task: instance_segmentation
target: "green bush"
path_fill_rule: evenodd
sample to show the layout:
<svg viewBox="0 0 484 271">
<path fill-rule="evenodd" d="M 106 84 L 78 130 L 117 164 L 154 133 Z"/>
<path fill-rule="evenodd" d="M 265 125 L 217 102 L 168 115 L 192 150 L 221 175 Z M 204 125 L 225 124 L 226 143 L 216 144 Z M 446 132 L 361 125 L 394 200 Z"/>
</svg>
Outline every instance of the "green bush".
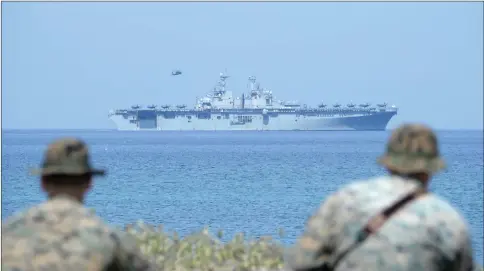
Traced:
<svg viewBox="0 0 484 271">
<path fill-rule="evenodd" d="M 227 242 L 222 242 L 223 232 L 219 231 L 216 236 L 211 235 L 207 228 L 200 232 L 192 234 L 181 239 L 175 231 L 173 234 L 164 233 L 162 225 L 156 228 L 139 222 L 138 224 L 126 226 L 126 230 L 134 235 L 138 239 L 142 252 L 153 259 L 160 267 L 163 270 L 252 270 L 256 269 L 275 270 L 283 268 L 283 245 L 275 241 L 270 237 L 264 237 L 254 240 L 246 240 L 243 234 L 238 234 Z"/>
<path fill-rule="evenodd" d="M 239 233 L 227 242 L 222 242 L 223 233 L 219 231 L 216 236 L 211 235 L 207 228 L 200 232 L 189 235 L 184 238 L 180 238 L 176 232 L 169 234 L 164 231 L 162 225 L 156 228 L 145 224 L 141 222 L 126 227 L 126 231 L 134 235 L 137 239 L 143 253 L 154 260 L 159 266 L 161 270 L 198 270 L 203 271 L 208 270 L 227 271 L 237 270 L 237 271 L 260 270 L 279 270 L 283 269 L 283 245 L 269 237 L 263 237 L 253 240 L 246 240 L 245 236 Z M 484 271 L 483 267 L 477 265 L 475 270 L 480 271 Z M 284 231 L 280 230 L 279 235 L 282 237 Z"/>
</svg>

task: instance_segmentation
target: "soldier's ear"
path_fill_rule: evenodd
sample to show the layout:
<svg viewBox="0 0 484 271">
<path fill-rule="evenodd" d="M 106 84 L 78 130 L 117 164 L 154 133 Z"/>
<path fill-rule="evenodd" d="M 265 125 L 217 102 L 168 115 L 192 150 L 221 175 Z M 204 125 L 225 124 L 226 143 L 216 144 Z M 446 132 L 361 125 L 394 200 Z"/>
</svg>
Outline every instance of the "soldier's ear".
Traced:
<svg viewBox="0 0 484 271">
<path fill-rule="evenodd" d="M 41 182 L 41 189 L 45 192 L 47 192 L 48 188 L 47 190 L 47 186 L 48 186 L 46 182 L 45 177 L 41 177 L 40 184 Z"/>
<path fill-rule="evenodd" d="M 86 191 L 89 191 L 92 187 L 92 177 L 90 177 L 86 183 L 86 187 L 85 185 Z"/>
<path fill-rule="evenodd" d="M 421 176 L 422 180 L 426 182 L 430 179 L 430 178 L 429 174 L 425 173 L 422 173 Z"/>
</svg>

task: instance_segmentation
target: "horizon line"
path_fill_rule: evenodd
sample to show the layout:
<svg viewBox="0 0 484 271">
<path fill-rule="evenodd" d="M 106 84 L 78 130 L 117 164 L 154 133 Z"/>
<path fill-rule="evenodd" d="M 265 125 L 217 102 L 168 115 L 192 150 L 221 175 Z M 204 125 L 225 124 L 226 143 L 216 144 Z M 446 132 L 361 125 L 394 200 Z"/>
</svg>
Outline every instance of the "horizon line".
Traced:
<svg viewBox="0 0 484 271">
<path fill-rule="evenodd" d="M 145 132 L 141 130 L 131 131 L 127 131 L 119 130 L 115 128 L 2 128 L 2 132 L 7 131 L 5 132 L 16 131 L 91 131 L 100 132 L 104 131 L 135 132 Z M 436 131 L 464 131 L 483 132 L 484 128 L 432 128 Z M 390 131 L 398 127 L 393 128 L 388 128 L 383 131 Z M 151 132 L 170 132 L 168 131 L 148 131 Z M 183 131 L 170 131 L 173 132 L 185 132 Z M 328 132 L 326 131 L 316 131 L 319 132 Z M 363 131 L 355 131 L 358 132 L 366 132 L 362 130 Z M 214 131 L 217 132 L 225 132 L 223 131 Z M 353 131 L 345 131 L 348 132 L 355 132 Z M 193 131 L 196 132 L 201 132 L 199 131 Z"/>
</svg>

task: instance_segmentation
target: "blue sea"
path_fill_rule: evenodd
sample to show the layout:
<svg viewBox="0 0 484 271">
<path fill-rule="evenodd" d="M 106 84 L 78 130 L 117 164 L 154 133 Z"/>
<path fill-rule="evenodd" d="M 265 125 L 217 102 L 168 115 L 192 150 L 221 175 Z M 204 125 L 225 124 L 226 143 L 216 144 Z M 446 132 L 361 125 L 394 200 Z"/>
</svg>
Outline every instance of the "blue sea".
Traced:
<svg viewBox="0 0 484 271">
<path fill-rule="evenodd" d="M 37 178 L 29 175 L 28 170 L 39 165 L 47 143 L 62 136 L 75 136 L 84 139 L 91 147 L 93 165 L 109 170 L 106 178 L 98 178 L 86 201 L 87 205 L 96 209 L 97 213 L 111 223 L 120 226 L 140 220 L 153 224 L 163 224 L 167 230 L 174 230 L 184 235 L 208 226 L 214 231 L 222 228 L 228 236 L 241 231 L 250 236 L 273 235 L 276 239 L 279 228 L 284 228 L 286 236 L 280 240 L 285 243 L 292 243 L 302 231 L 305 221 L 327 195 L 351 181 L 386 174 L 375 162 L 383 151 L 390 132 L 129 132 L 107 131 L 18 131 L 2 131 L 2 219 L 21 209 L 34 205 L 44 200 Z M 470 224 L 476 261 L 483 264 L 483 131 L 439 131 L 438 135 L 448 168 L 433 179 L 431 189 L 449 201 L 460 210 Z"/>
</svg>

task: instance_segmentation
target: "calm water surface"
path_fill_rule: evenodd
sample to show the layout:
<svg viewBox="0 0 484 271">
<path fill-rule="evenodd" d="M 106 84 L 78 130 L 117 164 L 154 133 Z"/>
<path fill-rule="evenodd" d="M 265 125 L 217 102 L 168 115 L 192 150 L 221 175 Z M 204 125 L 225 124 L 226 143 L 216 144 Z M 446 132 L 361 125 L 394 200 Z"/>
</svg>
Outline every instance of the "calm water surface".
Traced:
<svg viewBox="0 0 484 271">
<path fill-rule="evenodd" d="M 70 131 L 2 131 L 2 219 L 20 209 L 39 203 L 45 197 L 40 192 L 37 178 L 28 175 L 29 168 L 39 165 L 43 151 L 50 141 L 61 136 L 72 135 L 80 137 L 87 141 L 92 150 L 93 164 L 108 169 L 107 178 L 96 179 L 94 188 L 87 198 L 87 205 L 96 209 L 98 214 L 113 224 L 123 225 L 140 219 L 155 224 L 163 224 L 170 230 L 176 230 L 183 235 L 200 229 L 206 225 L 215 230 L 222 228 L 230 235 L 242 231 L 252 236 L 271 234 L 277 236 L 278 228 L 283 227 L 287 236 L 281 241 L 291 244 L 303 228 L 304 222 L 326 196 L 342 185 L 356 179 L 362 179 L 385 173 L 375 162 L 384 149 L 384 145 L 389 132 L 162 132 Z M 474 248 L 477 261 L 483 264 L 483 136 L 481 131 L 458 131 L 454 132 L 439 132 L 442 150 L 449 168 L 435 177 L 430 188 L 459 208 L 471 226 Z"/>
</svg>

